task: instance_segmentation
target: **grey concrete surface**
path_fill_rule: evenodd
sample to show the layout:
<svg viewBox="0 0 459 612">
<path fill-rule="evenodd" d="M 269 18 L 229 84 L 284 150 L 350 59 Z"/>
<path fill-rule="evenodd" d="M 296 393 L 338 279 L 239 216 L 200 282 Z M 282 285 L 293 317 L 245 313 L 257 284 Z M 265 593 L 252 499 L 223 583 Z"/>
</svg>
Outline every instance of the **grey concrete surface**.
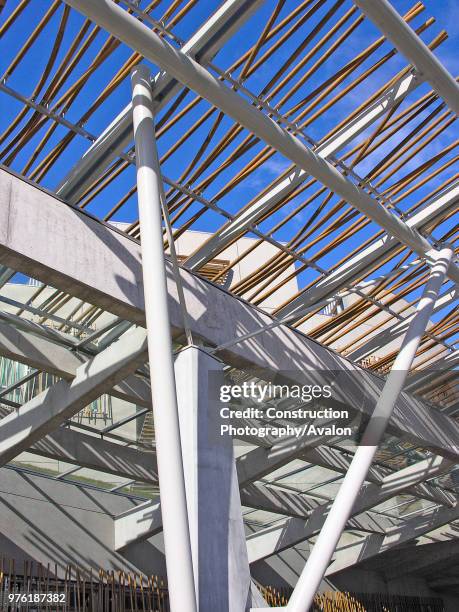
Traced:
<svg viewBox="0 0 459 612">
<path fill-rule="evenodd" d="M 5 464 L 71 417 L 116 384 L 134 371 L 146 360 L 146 335 L 143 329 L 139 328 L 134 331 L 128 332 L 116 342 L 87 362 L 78 367 L 75 377 L 71 383 L 61 380 L 4 418 L 0 422 L 0 463 Z"/>
<path fill-rule="evenodd" d="M 30 449 L 32 453 L 60 461 L 73 464 L 141 482 L 157 484 L 156 458 L 153 452 L 146 452 L 119 444 L 71 429 L 60 427 L 35 443 Z"/>
<path fill-rule="evenodd" d="M 199 612 L 243 612 L 250 609 L 252 603 L 251 582 L 242 516 L 241 504 L 233 451 L 233 443 L 231 437 L 221 437 L 214 427 L 217 421 L 213 415 L 215 406 L 210 396 L 210 374 L 221 371 L 223 364 L 196 347 L 187 347 L 176 356 L 175 371 L 180 423 L 181 440 L 194 571 Z"/>
<path fill-rule="evenodd" d="M 78 367 L 89 360 L 90 356 L 79 353 L 72 352 L 57 343 L 24 330 L 16 329 L 12 324 L 0 321 L 0 355 L 69 380 L 75 378 Z M 144 380 L 132 374 L 111 389 L 110 394 L 115 397 L 134 403 L 139 406 L 151 406 L 151 394 L 149 384 Z"/>
<path fill-rule="evenodd" d="M 128 561 L 136 555 L 135 548 L 122 554 L 114 551 L 113 517 L 135 506 L 134 502 L 126 497 L 79 485 L 65 483 L 41 476 L 21 473 L 9 468 L 0 468 L 0 534 L 15 544 L 5 551 L 16 555 L 20 550 L 24 556 L 45 564 L 57 562 L 59 574 L 63 576 L 67 564 L 76 564 L 83 569 L 97 568 L 166 574 L 161 551 L 151 542 L 143 543 L 143 549 L 137 549 L 137 563 Z"/>
<path fill-rule="evenodd" d="M 114 549 L 118 551 L 123 549 L 129 545 L 146 539 L 162 531 L 161 507 L 159 502 L 146 501 L 146 502 L 119 514 L 114 520 Z"/>
</svg>

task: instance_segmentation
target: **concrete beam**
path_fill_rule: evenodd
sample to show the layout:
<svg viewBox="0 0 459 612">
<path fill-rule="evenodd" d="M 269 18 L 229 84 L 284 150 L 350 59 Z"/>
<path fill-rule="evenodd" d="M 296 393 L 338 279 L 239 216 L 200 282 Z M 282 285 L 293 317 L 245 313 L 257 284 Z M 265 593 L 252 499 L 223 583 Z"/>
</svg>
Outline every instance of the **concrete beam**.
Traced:
<svg viewBox="0 0 459 612">
<path fill-rule="evenodd" d="M 459 518 L 459 503 L 452 508 L 448 507 L 442 507 L 404 521 L 402 525 L 392 529 L 384 536 L 377 534 L 361 539 L 351 544 L 349 543 L 337 550 L 334 560 L 329 567 L 326 574 L 328 576 L 365 561 L 390 549 L 414 540 L 447 524 Z"/>
<path fill-rule="evenodd" d="M 432 477 L 437 474 L 446 472 L 455 464 L 440 456 L 432 456 L 428 460 L 415 463 L 402 475 L 406 480 L 407 487 L 406 492 L 441 504 L 451 504 L 452 500 L 451 495 L 444 492 L 441 488 L 430 483 L 426 484 L 421 481 Z M 345 455 L 334 448 L 321 445 L 306 451 L 300 458 L 311 463 L 340 473 L 345 474 L 349 468 L 353 455 Z M 373 465 L 367 475 L 367 481 L 376 485 L 381 485 L 386 481 L 386 488 L 392 482 L 390 478 L 394 477 L 397 483 L 400 472 L 390 470 L 379 465 Z"/>
<path fill-rule="evenodd" d="M 296 457 L 304 457 L 306 453 L 315 447 L 339 439 L 318 435 L 298 438 L 291 441 L 282 441 L 270 447 L 257 447 L 238 457 L 236 461 L 239 482 L 241 487 L 260 479 L 264 476 L 281 467 L 289 463 Z"/>
<path fill-rule="evenodd" d="M 345 474 L 349 468 L 353 455 L 341 452 L 335 448 L 323 445 L 320 445 L 308 450 L 299 457 L 309 463 L 323 467 L 340 473 Z M 381 466 L 375 465 L 370 468 L 368 475 L 368 481 L 378 484 L 382 484 L 385 476 L 392 472 Z"/>
<path fill-rule="evenodd" d="M 4 170 L 0 170 L 0 262 L 79 297 L 135 323 L 145 324 L 140 250 L 137 242 L 67 205 L 43 190 L 24 181 Z M 292 382 L 304 382 L 304 375 L 319 370 L 342 370 L 350 375 L 358 373 L 364 386 L 375 391 L 375 398 L 382 380 L 315 342 L 300 332 L 284 325 L 216 353 L 227 363 L 270 379 L 279 371 L 288 372 Z M 180 272 L 192 333 L 212 346 L 224 345 L 248 333 L 268 327 L 273 321 L 272 317 L 222 289 L 181 268 Z M 459 456 L 459 427 L 457 423 L 416 398 L 403 395 L 397 404 L 391 423 L 391 431 L 454 459 Z M 168 263 L 169 310 L 173 334 L 183 333 L 183 320 L 171 267 Z M 374 400 L 359 407 L 364 411 L 371 411 Z M 354 405 L 355 397 L 347 397 L 347 405 Z"/>
<path fill-rule="evenodd" d="M 324 506 L 306 496 L 259 484 L 251 484 L 240 490 L 242 504 L 250 507 L 295 517 L 295 520 L 287 520 L 276 526 L 250 536 L 248 546 L 251 562 L 278 552 L 304 540 L 306 529 L 308 533 L 312 526 L 305 517 L 315 511 L 315 520 L 324 513 Z M 410 466 L 398 472 L 389 474 L 380 485 L 368 483 L 360 496 L 355 512 L 361 514 L 350 521 L 348 528 L 371 532 L 381 532 L 393 526 L 393 522 L 388 521 L 383 517 L 365 514 L 366 510 L 403 491 L 424 497 L 426 491 L 430 496 L 429 486 L 421 482 L 445 472 L 451 467 L 451 463 L 439 457 L 434 457 Z M 162 529 L 159 506 L 156 502 L 149 502 L 138 509 L 139 513 L 129 513 L 126 525 L 124 521 L 119 523 L 118 543 L 121 548 L 132 542 L 146 539 Z M 442 502 L 451 504 L 454 500 L 444 494 Z M 147 465 L 151 463 L 151 459 L 147 454 Z M 334 463 L 323 467 L 335 468 Z M 282 548 L 278 547 L 281 538 Z"/>
<path fill-rule="evenodd" d="M 303 519 L 318 505 L 317 501 L 305 495 L 283 490 L 277 487 L 254 483 L 248 485 L 241 489 L 240 493 L 242 505 L 252 508 L 280 514 L 287 516 Z"/>
<path fill-rule="evenodd" d="M 270 448 L 259 447 L 239 456 L 236 462 L 240 486 L 243 490 L 248 487 L 250 483 L 260 479 L 264 476 L 298 458 L 308 462 L 340 473 L 345 474 L 349 468 L 352 457 L 344 455 L 335 449 L 324 445 L 328 440 L 322 436 L 317 439 L 304 438 L 297 440 L 296 444 L 288 445 L 278 444 Z M 410 478 L 406 485 L 411 494 L 440 503 L 451 503 L 451 497 L 447 495 L 438 487 L 427 484 L 416 484 L 429 477 L 430 470 L 445 472 L 454 464 L 442 457 L 433 457 L 427 461 L 414 464 L 409 471 L 400 473 L 405 479 Z M 377 485 L 383 483 L 394 474 L 396 479 L 398 472 L 393 473 L 374 465 L 369 472 L 367 480 Z M 424 472 L 424 478 L 418 478 Z"/>
<path fill-rule="evenodd" d="M 119 551 L 130 544 L 142 541 L 162 531 L 161 507 L 159 502 L 146 501 L 146 502 L 122 513 L 115 517 L 114 522 L 114 550 Z"/>
<path fill-rule="evenodd" d="M 250 564 L 260 561 L 294 546 L 318 533 L 323 523 L 322 519 L 316 522 L 318 516 L 313 513 L 307 520 L 295 518 L 285 519 L 274 526 L 263 529 L 247 537 L 247 547 Z M 379 515 L 362 514 L 349 520 L 347 528 L 372 534 L 376 533 L 383 534 L 389 529 L 395 526 L 396 522 Z"/>
<path fill-rule="evenodd" d="M 89 356 L 74 352 L 57 343 L 24 330 L 16 329 L 11 325 L 0 321 L 0 355 L 12 360 L 28 365 L 33 368 L 47 372 L 68 380 L 75 378 L 78 368 L 89 359 Z M 140 406 L 151 406 L 151 395 L 148 381 L 130 374 L 126 379 L 107 391 L 111 395 Z"/>
<path fill-rule="evenodd" d="M 22 330 L 14 328 L 11 324 L 0 321 L 0 355 L 11 360 L 23 363 L 33 368 L 46 371 L 47 372 L 66 379 L 70 379 L 74 377 L 77 369 L 82 363 L 83 359 L 63 346 L 44 338 Z"/>
<path fill-rule="evenodd" d="M 266 486 L 254 484 L 240 491 L 242 505 L 263 510 L 300 518 L 304 518 L 313 509 L 319 504 L 313 500 L 301 495 Z M 118 550 L 131 543 L 141 541 L 149 538 L 162 530 L 162 523 L 159 503 L 149 501 L 115 519 L 115 550 Z"/>
<path fill-rule="evenodd" d="M 257 484 L 250 484 L 240 489 L 241 503 L 246 506 L 304 520 L 314 510 L 321 506 L 318 501 L 306 495 L 282 490 L 273 486 Z M 441 458 L 433 458 L 411 466 L 402 474 L 397 472 L 386 477 L 381 485 L 368 485 L 366 489 L 367 503 L 368 507 L 378 504 L 381 488 L 388 494 L 393 495 L 397 493 L 401 476 L 404 479 L 406 486 L 405 493 L 409 490 L 414 495 L 423 496 L 424 490 L 429 491 L 429 487 L 419 482 L 423 479 L 427 479 L 446 471 L 450 468 L 451 463 Z M 153 523 L 154 527 L 153 532 L 148 520 L 141 519 L 134 535 L 128 541 L 145 539 L 162 528 L 160 520 L 156 514 L 155 502 L 149 502 L 150 506 L 142 507 L 142 516 L 148 517 L 154 516 Z M 351 528 L 373 532 L 382 528 L 378 518 L 362 515 L 349 524 Z M 152 480 L 151 472 L 152 457 L 148 454 L 136 452 L 140 461 L 143 456 L 147 469 L 151 471 L 148 479 Z M 302 523 L 292 522 L 296 532 L 301 538 L 304 533 L 304 525 L 308 522 L 303 520 Z M 62 431 L 69 432 L 61 429 L 44 439 L 44 443 L 49 438 L 53 439 Z M 443 503 L 451 503 L 451 498 L 444 495 L 442 499 Z M 60 450 L 60 458 L 67 460 L 63 452 L 68 453 L 67 446 L 64 451 Z M 132 475 L 132 470 L 123 474 L 128 478 Z M 54 453 L 45 455 L 58 458 Z M 293 527 L 289 527 L 287 531 L 291 534 Z M 41 446 L 41 442 L 33 447 Z M 325 466 L 333 469 L 333 465 Z M 288 525 L 288 520 L 282 525 Z M 139 480 L 143 478 L 134 477 Z"/>
<path fill-rule="evenodd" d="M 146 452 L 139 450 L 67 428 L 60 427 L 54 431 L 50 433 L 29 448 L 29 452 L 45 457 L 118 476 L 122 476 L 132 480 L 154 484 L 158 484 L 155 456 L 153 452 Z"/>
<path fill-rule="evenodd" d="M 366 531 L 373 526 L 374 531 L 383 529 L 384 531 L 393 526 L 382 517 L 374 514 L 370 516 L 362 513 L 415 485 L 426 486 L 421 484 L 424 480 L 440 474 L 450 469 L 451 463 L 438 456 L 407 467 L 387 476 L 380 485 L 367 483 L 362 487 L 352 510 L 352 518 L 348 524 L 348 528 Z M 269 527 L 249 536 L 247 540 L 249 559 L 251 563 L 263 559 L 288 548 L 317 534 L 321 529 L 327 517 L 331 504 L 323 504 L 314 509 L 307 520 L 288 519 L 273 527 Z M 445 498 L 444 503 L 449 502 L 452 506 L 456 500 Z M 422 495 L 422 488 L 416 493 Z"/>
<path fill-rule="evenodd" d="M 78 367 L 75 377 L 71 383 L 61 380 L 0 421 L 0 464 L 4 465 L 82 409 L 131 373 L 147 360 L 146 337 L 145 330 L 139 328 L 134 331 L 128 332 L 119 340 L 87 362 Z"/>
</svg>

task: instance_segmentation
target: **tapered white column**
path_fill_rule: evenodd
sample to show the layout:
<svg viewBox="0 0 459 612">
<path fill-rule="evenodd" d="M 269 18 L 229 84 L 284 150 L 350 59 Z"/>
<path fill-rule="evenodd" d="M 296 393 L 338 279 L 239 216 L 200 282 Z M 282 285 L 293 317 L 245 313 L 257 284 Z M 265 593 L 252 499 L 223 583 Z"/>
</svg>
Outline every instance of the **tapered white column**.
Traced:
<svg viewBox="0 0 459 612">
<path fill-rule="evenodd" d="M 297 584 L 287 607 L 288 612 L 307 612 L 312 604 L 314 596 L 324 575 L 340 537 L 351 514 L 352 509 L 390 419 L 396 401 L 403 388 L 407 376 L 428 323 L 452 257 L 452 249 L 443 249 L 438 252 L 430 252 L 435 261 L 432 267 L 430 276 L 404 339 L 398 355 L 394 363 L 364 434 L 361 444 L 355 454 L 337 495 Z"/>
<path fill-rule="evenodd" d="M 137 184 L 146 318 L 157 458 L 170 606 L 172 612 L 197 612 L 183 467 L 178 413 L 167 297 L 166 274 L 162 227 L 161 204 L 164 194 L 156 146 L 149 69 L 139 65 L 132 73 L 132 101 L 137 173 Z"/>
<path fill-rule="evenodd" d="M 252 605 L 264 605 L 263 599 L 251 582 L 238 481 L 233 450 L 233 440 L 229 437 L 220 435 L 219 404 L 216 400 L 219 385 L 223 383 L 223 364 L 197 346 L 188 346 L 176 355 L 175 366 L 183 459 L 186 481 L 186 487 L 195 581 L 199 612 L 247 612 Z"/>
</svg>

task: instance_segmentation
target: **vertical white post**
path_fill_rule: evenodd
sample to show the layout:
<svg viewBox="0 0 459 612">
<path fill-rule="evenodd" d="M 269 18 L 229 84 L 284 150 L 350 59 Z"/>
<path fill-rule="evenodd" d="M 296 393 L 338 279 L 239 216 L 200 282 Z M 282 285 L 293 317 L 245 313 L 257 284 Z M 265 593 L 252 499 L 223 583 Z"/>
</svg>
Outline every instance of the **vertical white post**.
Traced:
<svg viewBox="0 0 459 612">
<path fill-rule="evenodd" d="M 288 612 L 307 612 L 312 604 L 315 595 L 352 510 L 354 504 L 388 424 L 395 404 L 403 386 L 426 328 L 453 254 L 451 249 L 446 248 L 438 252 L 430 252 L 435 260 L 426 286 L 402 343 L 401 348 L 386 381 L 369 423 L 365 431 L 361 444 L 357 450 L 311 553 L 303 570 L 287 607 Z"/>
<path fill-rule="evenodd" d="M 164 194 L 156 146 L 149 70 L 144 66 L 137 66 L 132 73 L 132 101 L 137 173 L 138 202 L 141 238 L 141 246 L 150 371 L 154 417 L 156 449 L 161 501 L 164 541 L 171 612 L 197 612 L 182 456 L 168 307 L 166 274 L 162 227 L 161 204 Z"/>
</svg>

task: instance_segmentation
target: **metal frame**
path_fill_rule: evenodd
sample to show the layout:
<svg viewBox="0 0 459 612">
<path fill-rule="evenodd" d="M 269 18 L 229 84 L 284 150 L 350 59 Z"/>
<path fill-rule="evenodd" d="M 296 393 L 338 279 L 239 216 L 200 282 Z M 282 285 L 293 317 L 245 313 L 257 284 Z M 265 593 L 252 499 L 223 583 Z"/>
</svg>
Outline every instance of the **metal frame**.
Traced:
<svg viewBox="0 0 459 612">
<path fill-rule="evenodd" d="M 313 176 L 382 227 L 390 234 L 425 258 L 432 247 L 428 241 L 410 228 L 401 220 L 359 187 L 348 180 L 330 163 L 321 159 L 317 154 L 302 144 L 297 138 L 278 126 L 272 119 L 251 107 L 249 103 L 220 82 L 202 67 L 179 50 L 175 50 L 159 38 L 160 37 L 129 15 L 110 0 L 98 0 L 94 2 L 87 2 L 83 0 L 68 0 L 67 3 L 87 16 L 152 61 L 157 63 L 170 74 L 223 111 L 247 129 L 252 132 L 296 164 L 302 169 Z M 455 282 L 459 281 L 459 270 L 453 262 L 447 273 Z"/>
</svg>

